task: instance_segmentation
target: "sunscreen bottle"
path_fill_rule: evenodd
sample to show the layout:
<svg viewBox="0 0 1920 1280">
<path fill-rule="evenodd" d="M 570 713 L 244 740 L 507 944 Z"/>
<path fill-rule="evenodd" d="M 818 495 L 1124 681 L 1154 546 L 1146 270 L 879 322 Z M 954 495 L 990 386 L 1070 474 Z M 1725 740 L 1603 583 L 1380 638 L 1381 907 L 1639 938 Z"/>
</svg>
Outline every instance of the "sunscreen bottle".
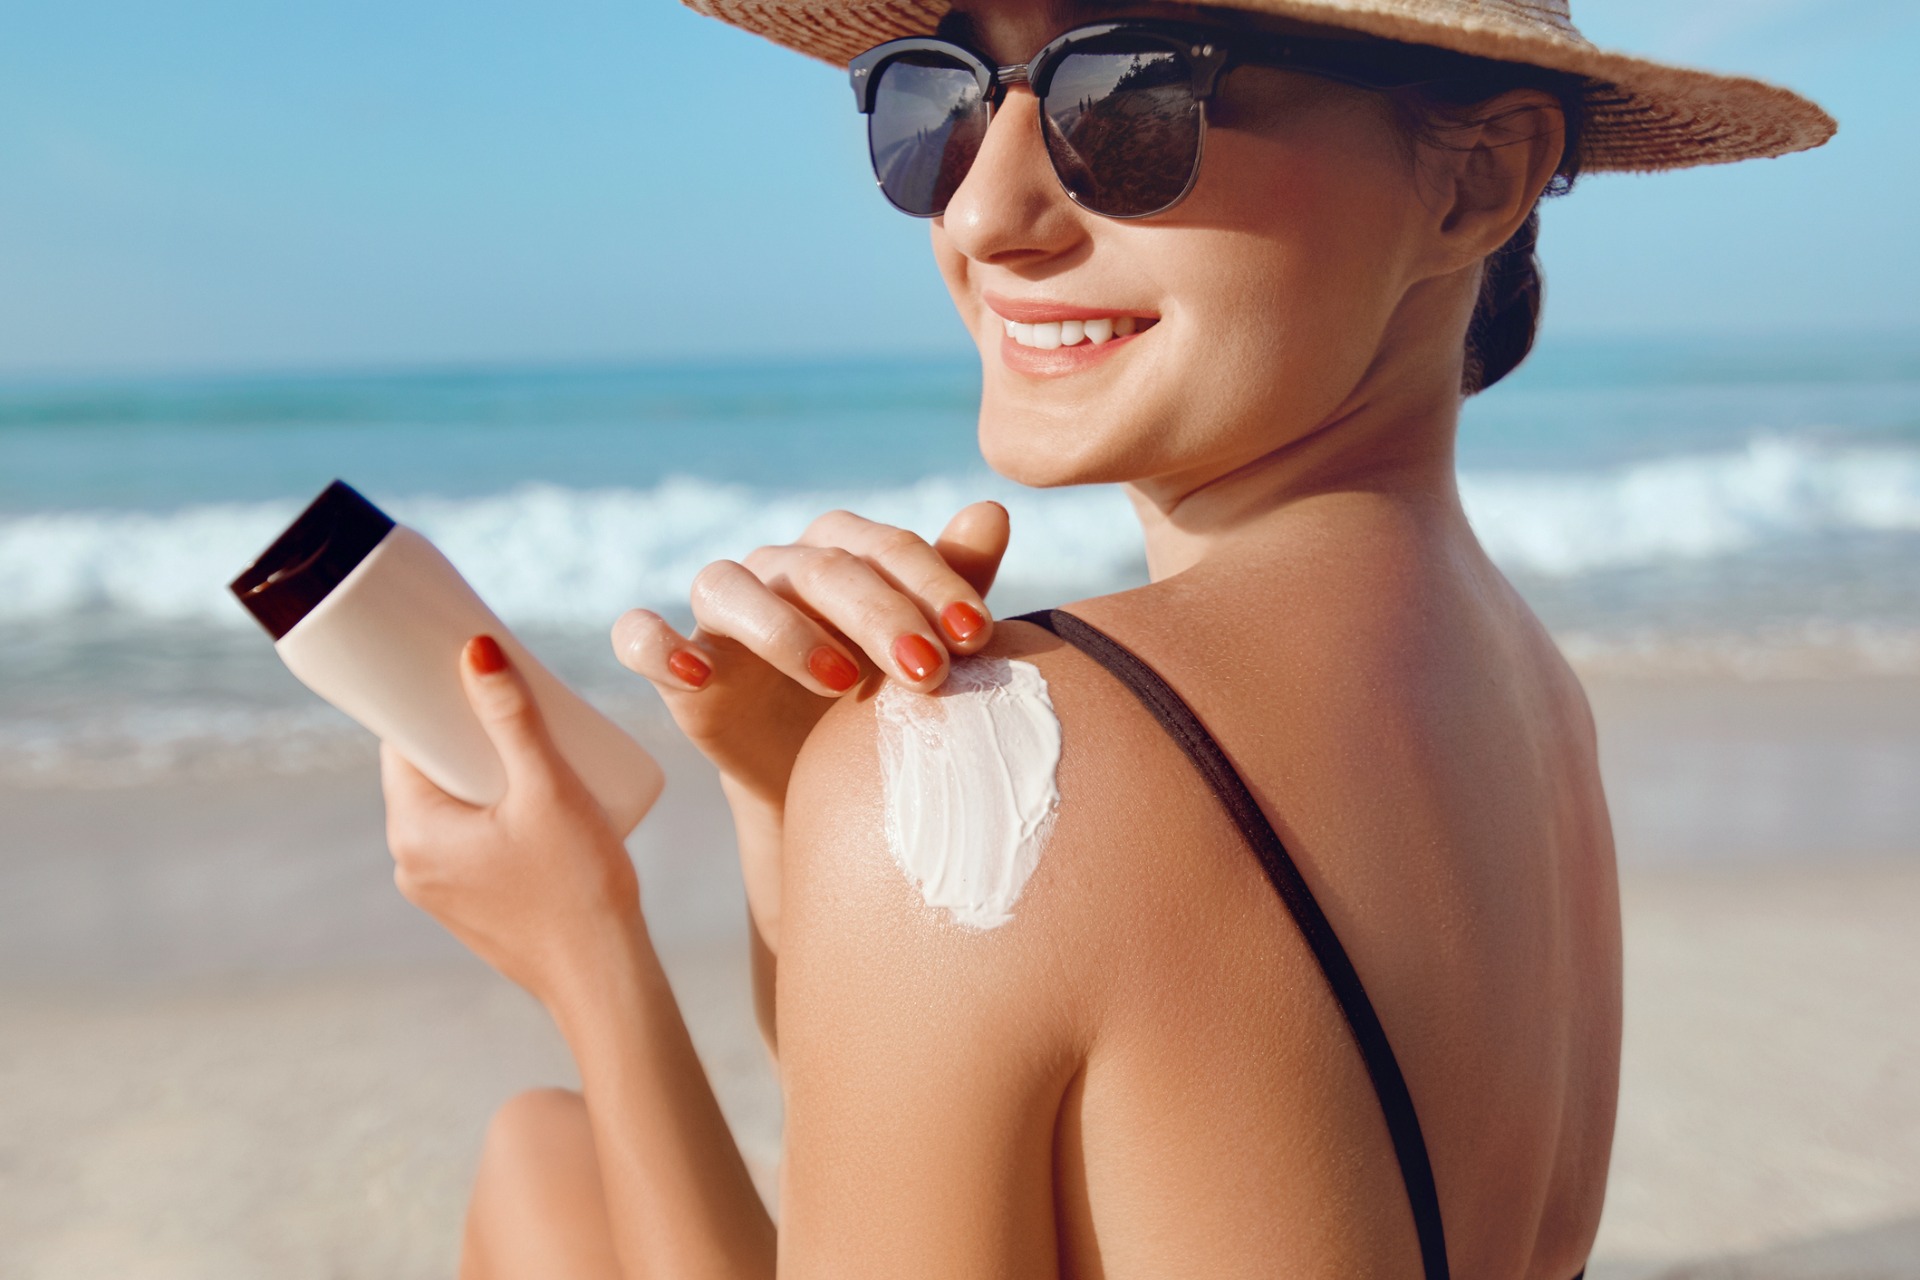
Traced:
<svg viewBox="0 0 1920 1280">
<path fill-rule="evenodd" d="M 664 783 L 658 764 L 635 740 L 559 680 L 514 638 L 441 552 L 417 531 L 395 522 L 347 484 L 335 480 L 230 588 L 273 638 L 277 652 L 294 675 L 320 696 L 386 741 L 443 790 L 474 805 L 492 804 L 505 793 L 505 776 L 499 757 L 466 699 L 459 670 L 460 654 L 471 636 L 493 635 L 530 686 L 552 739 L 623 836 L 633 829 L 655 801 Z"/>
</svg>

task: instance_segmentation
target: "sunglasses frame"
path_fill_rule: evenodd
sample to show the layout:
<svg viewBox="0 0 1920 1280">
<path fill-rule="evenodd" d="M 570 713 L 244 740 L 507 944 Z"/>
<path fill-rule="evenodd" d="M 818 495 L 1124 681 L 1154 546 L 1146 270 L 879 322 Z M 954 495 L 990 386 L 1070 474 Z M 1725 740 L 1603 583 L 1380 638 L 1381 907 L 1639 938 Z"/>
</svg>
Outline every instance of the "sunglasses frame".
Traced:
<svg viewBox="0 0 1920 1280">
<path fill-rule="evenodd" d="M 1059 60 L 1082 46 L 1135 34 L 1187 59 L 1191 72 L 1191 91 L 1199 110 L 1194 161 L 1184 188 L 1164 206 L 1138 214 L 1110 214 L 1089 208 L 1074 194 L 1054 165 L 1055 175 L 1069 199 L 1099 216 L 1125 221 L 1162 215 L 1183 201 L 1197 182 L 1204 156 L 1209 104 L 1223 72 L 1234 65 L 1258 65 L 1302 72 L 1368 89 L 1402 88 L 1446 78 L 1447 70 L 1460 66 L 1462 56 L 1433 48 L 1372 39 L 1296 38 L 1198 23 L 1140 19 L 1090 23 L 1069 30 L 1049 42 L 1024 63 L 999 66 L 965 45 L 935 37 L 911 37 L 885 42 L 855 57 L 847 66 L 858 112 L 871 117 L 880 78 L 889 64 L 904 56 L 932 52 L 952 59 L 973 74 L 990 114 L 997 112 L 1011 86 L 1026 84 L 1043 103 Z M 888 195 L 889 204 L 912 217 L 939 218 L 946 209 L 925 213 L 903 208 Z M 1043 108 L 1037 115 L 1045 147 L 1048 116 Z M 886 193 L 876 165 L 876 184 Z"/>
</svg>

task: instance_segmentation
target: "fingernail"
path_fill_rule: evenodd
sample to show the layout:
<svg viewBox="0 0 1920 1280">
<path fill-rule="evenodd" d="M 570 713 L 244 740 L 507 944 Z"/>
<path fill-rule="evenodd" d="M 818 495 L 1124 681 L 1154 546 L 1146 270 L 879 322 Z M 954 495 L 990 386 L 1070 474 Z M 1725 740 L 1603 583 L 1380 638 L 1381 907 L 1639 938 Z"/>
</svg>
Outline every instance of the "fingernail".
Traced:
<svg viewBox="0 0 1920 1280">
<path fill-rule="evenodd" d="M 852 687 L 858 679 L 858 670 L 849 660 L 832 647 L 822 646 L 812 651 L 807 660 L 807 666 L 810 673 L 825 686 L 837 692 L 843 692 Z"/>
<path fill-rule="evenodd" d="M 938 668 L 940 660 L 938 652 L 930 642 L 918 634 L 908 634 L 897 638 L 892 647 L 892 655 L 897 665 L 916 682 L 927 680 Z"/>
<path fill-rule="evenodd" d="M 985 624 L 985 619 L 978 611 L 965 602 L 956 602 L 947 606 L 940 615 L 943 626 L 957 642 L 965 642 L 980 631 Z"/>
<path fill-rule="evenodd" d="M 674 675 L 682 681 L 696 688 L 702 687 L 710 678 L 712 673 L 709 665 L 698 656 L 688 651 L 678 650 L 670 654 L 667 664 Z"/>
<path fill-rule="evenodd" d="M 495 674 L 505 669 L 508 664 L 506 656 L 497 641 L 489 635 L 475 636 L 469 643 L 468 650 L 469 662 L 476 673 L 484 675 Z"/>
</svg>

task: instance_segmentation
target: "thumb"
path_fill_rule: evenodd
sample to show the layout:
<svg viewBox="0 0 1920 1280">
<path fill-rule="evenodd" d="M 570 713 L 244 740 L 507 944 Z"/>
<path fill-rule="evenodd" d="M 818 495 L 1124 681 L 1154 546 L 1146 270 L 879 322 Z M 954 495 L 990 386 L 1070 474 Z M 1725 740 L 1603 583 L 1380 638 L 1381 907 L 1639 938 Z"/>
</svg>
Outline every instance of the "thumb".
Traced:
<svg viewBox="0 0 1920 1280">
<path fill-rule="evenodd" d="M 485 634 L 471 638 L 462 651 L 461 674 L 469 703 L 501 759 L 510 790 L 523 782 L 553 774 L 556 752 L 528 683 L 494 637 Z"/>
<path fill-rule="evenodd" d="M 991 588 L 1010 540 L 1010 520 L 1006 509 L 997 502 L 981 501 L 964 508 L 953 517 L 934 544 L 949 566 L 983 597 Z"/>
</svg>

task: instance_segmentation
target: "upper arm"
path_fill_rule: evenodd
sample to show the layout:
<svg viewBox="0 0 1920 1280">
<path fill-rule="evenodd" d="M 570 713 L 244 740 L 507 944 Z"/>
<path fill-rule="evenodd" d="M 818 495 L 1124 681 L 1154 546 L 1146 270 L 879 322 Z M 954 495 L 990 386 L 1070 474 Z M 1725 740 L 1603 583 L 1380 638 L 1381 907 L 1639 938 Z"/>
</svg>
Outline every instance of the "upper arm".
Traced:
<svg viewBox="0 0 1920 1280">
<path fill-rule="evenodd" d="M 1045 856 L 1011 921 L 986 931 L 963 926 L 927 904 L 887 849 L 874 708 L 850 698 L 834 709 L 808 742 L 791 783 L 784 864 L 785 894 L 777 1005 L 787 1117 L 781 1199 L 783 1276 L 1055 1276 L 1057 1271 L 1052 1182 L 1054 1124 L 1062 1096 L 1082 1061 L 1073 987 L 1047 911 L 1024 909 L 1045 889 Z"/>
</svg>

